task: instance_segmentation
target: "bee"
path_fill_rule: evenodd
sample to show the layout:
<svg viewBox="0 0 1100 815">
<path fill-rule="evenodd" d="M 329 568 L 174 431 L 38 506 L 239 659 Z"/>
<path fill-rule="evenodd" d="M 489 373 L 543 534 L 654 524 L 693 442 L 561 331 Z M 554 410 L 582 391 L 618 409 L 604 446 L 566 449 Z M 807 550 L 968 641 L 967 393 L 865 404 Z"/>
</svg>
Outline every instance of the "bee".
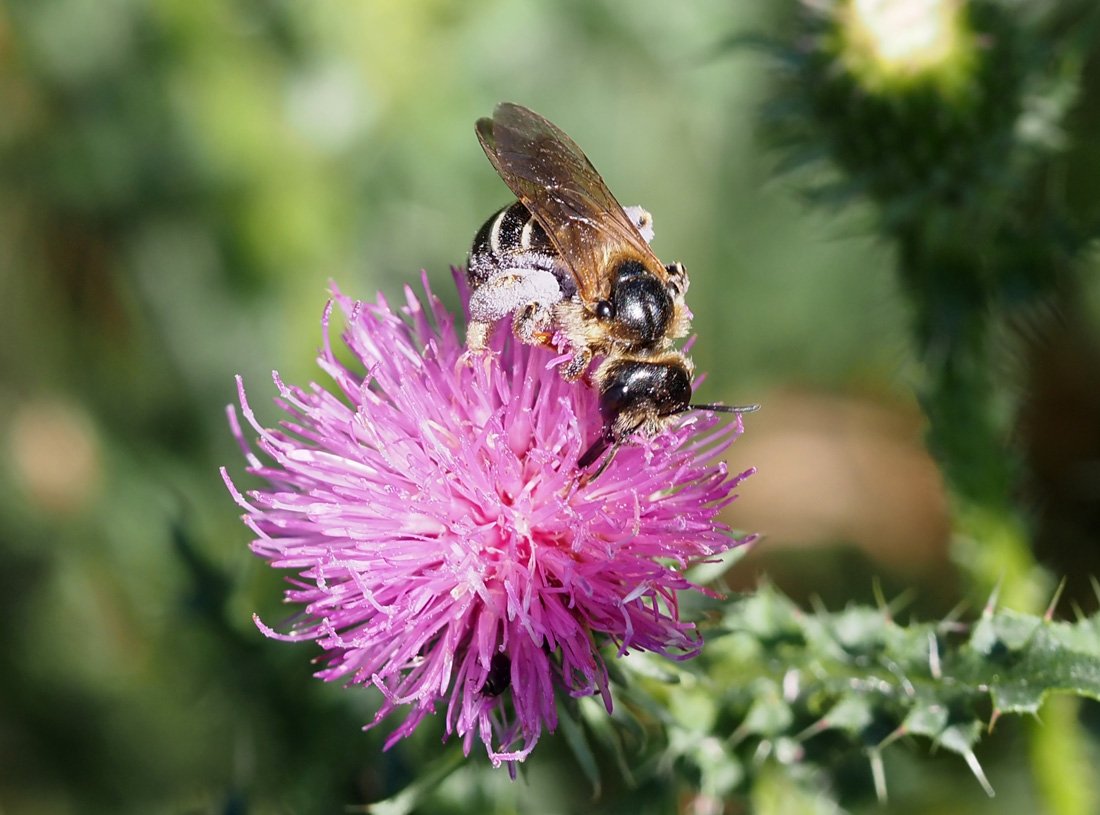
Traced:
<svg viewBox="0 0 1100 815">
<path fill-rule="evenodd" d="M 502 653 L 496 653 L 492 658 L 487 676 L 481 689 L 482 694 L 488 697 L 494 697 L 502 695 L 511 685 L 511 662 L 508 656 Z"/>
<path fill-rule="evenodd" d="M 692 408 L 746 413 L 758 406 L 691 405 L 693 366 L 690 359 L 672 345 L 690 330 L 690 312 L 684 302 L 689 280 L 682 263 L 663 264 L 648 245 L 653 235 L 652 217 L 641 207 L 622 208 L 578 145 L 552 122 L 522 106 L 502 102 L 491 117 L 478 120 L 475 132 L 490 162 L 518 200 L 491 216 L 474 238 L 467 267 L 471 294 L 467 346 L 472 353 L 485 350 L 492 327 L 511 313 L 514 335 L 523 343 L 556 347 L 563 340 L 570 357 L 558 370 L 567 381 L 584 376 L 596 356 L 602 356 L 590 378 L 599 395 L 602 432 L 577 462 L 583 470 L 634 434 L 655 435 L 676 416 Z"/>
</svg>

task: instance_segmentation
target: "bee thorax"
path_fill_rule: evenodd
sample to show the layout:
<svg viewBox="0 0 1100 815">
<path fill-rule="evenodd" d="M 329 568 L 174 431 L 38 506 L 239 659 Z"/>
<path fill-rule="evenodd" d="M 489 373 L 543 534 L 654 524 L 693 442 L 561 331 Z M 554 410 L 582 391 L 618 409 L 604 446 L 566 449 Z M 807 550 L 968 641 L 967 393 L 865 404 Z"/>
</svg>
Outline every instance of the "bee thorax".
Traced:
<svg viewBox="0 0 1100 815">
<path fill-rule="evenodd" d="M 628 260 L 621 263 L 618 268 L 610 304 L 616 330 L 628 344 L 639 346 L 651 346 L 665 337 L 674 312 L 672 299 L 666 286 L 637 261 Z"/>
</svg>

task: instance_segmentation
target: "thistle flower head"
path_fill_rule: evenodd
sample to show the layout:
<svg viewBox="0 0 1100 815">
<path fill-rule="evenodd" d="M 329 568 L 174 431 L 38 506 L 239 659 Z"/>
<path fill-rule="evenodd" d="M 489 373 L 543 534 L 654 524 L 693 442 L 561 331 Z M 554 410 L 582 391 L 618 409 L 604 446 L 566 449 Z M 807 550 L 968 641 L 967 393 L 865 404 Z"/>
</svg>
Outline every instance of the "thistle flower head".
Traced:
<svg viewBox="0 0 1100 815">
<path fill-rule="evenodd" d="M 336 388 L 288 386 L 275 376 L 283 418 L 276 429 L 260 424 L 240 386 L 241 413 L 258 436 L 256 452 L 246 443 L 232 407 L 229 417 L 249 463 L 248 471 L 265 485 L 243 494 L 225 477 L 255 537 L 251 548 L 274 567 L 293 572 L 285 600 L 303 607 L 284 634 L 256 620 L 268 637 L 315 641 L 323 651 L 318 677 L 377 687 L 383 700 L 371 727 L 399 707 L 409 710 L 386 746 L 411 733 L 426 716 L 443 708 L 445 734 L 458 734 L 468 754 L 474 740 L 481 739 L 494 763 L 522 761 L 556 720 L 555 693 L 602 696 L 610 711 L 611 701 L 601 646 L 611 642 L 620 657 L 635 649 L 686 659 L 699 651 L 700 635 L 678 613 L 677 591 L 695 588 L 682 574 L 687 563 L 725 551 L 739 542 L 716 518 L 740 479 L 716 459 L 740 433 L 740 423 L 697 412 L 662 435 L 626 444 L 597 480 L 580 482 L 576 458 L 602 430 L 595 395 L 587 385 L 566 383 L 553 369 L 553 353 L 515 343 L 506 330 L 497 331 L 488 356 L 468 359 L 450 316 L 425 284 L 423 301 L 407 289 L 405 305 L 395 310 L 383 298 L 364 304 L 335 292 L 323 319 L 326 337 L 318 362 Z M 326 336 L 334 305 L 346 318 L 343 341 L 356 361 L 351 368 L 339 360 Z"/>
</svg>

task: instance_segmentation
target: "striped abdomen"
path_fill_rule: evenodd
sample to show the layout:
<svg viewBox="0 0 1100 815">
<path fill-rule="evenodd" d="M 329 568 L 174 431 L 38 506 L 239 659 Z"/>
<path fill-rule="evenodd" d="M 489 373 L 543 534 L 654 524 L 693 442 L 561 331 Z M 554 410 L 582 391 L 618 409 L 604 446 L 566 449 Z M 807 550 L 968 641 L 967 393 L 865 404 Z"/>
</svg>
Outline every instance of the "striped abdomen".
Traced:
<svg viewBox="0 0 1100 815">
<path fill-rule="evenodd" d="M 492 215 L 478 231 L 471 247 L 468 266 L 468 276 L 471 288 L 476 289 L 498 271 L 510 267 L 542 269 L 557 273 L 562 269 L 557 253 L 543 229 L 522 202 L 516 201 Z"/>
</svg>

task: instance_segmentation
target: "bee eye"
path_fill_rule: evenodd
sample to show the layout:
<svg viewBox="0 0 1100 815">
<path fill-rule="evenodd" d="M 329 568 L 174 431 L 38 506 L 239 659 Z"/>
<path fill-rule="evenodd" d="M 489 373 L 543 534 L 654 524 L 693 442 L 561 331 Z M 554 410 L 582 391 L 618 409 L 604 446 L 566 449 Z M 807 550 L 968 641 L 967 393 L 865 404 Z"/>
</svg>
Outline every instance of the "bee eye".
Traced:
<svg viewBox="0 0 1100 815">
<path fill-rule="evenodd" d="M 613 318 L 615 314 L 615 309 L 613 304 L 607 300 L 599 300 L 595 306 L 595 312 L 597 317 L 602 320 L 608 320 Z"/>
</svg>

